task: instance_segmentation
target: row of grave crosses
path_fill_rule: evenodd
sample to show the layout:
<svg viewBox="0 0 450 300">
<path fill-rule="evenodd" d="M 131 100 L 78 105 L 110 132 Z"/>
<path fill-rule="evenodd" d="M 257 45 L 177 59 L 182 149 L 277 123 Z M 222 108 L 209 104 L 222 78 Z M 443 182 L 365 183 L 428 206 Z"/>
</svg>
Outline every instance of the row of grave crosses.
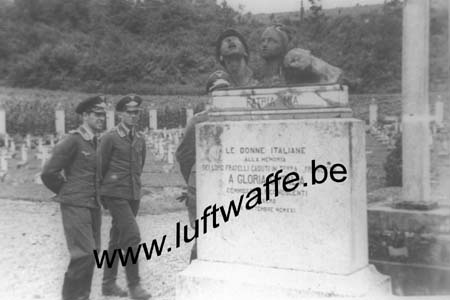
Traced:
<svg viewBox="0 0 450 300">
<path fill-rule="evenodd" d="M 4 141 L 0 145 L 0 180 L 3 182 L 8 174 L 9 160 L 14 159 L 18 162 L 15 163 L 16 168 L 23 168 L 29 166 L 29 152 L 35 148 L 35 158 L 39 160 L 40 170 L 49 158 L 57 140 L 56 136 L 50 135 L 45 139 L 42 137 L 34 137 L 27 135 L 20 145 L 19 150 L 15 140 L 7 135 L 2 137 L 0 135 L 0 141 Z M 175 150 L 183 135 L 184 128 L 168 129 L 165 128 L 161 130 L 153 130 L 144 132 L 148 149 L 153 155 L 154 160 L 166 163 L 171 167 L 175 161 Z M 34 176 L 36 183 L 41 184 L 39 173 Z"/>
<path fill-rule="evenodd" d="M 8 175 L 9 167 L 9 163 L 8 161 L 13 159 L 17 161 L 15 165 L 17 169 L 29 167 L 29 153 L 31 149 L 36 148 L 36 152 L 35 156 L 40 162 L 40 170 L 48 159 L 55 144 L 55 137 L 50 135 L 49 144 L 45 146 L 43 136 L 33 140 L 32 136 L 28 134 L 20 145 L 20 150 L 18 151 L 15 140 L 7 135 L 2 135 L 2 142 L 0 148 L 0 181 L 3 182 Z M 36 181 L 40 182 L 40 172 L 34 176 Z"/>
<path fill-rule="evenodd" d="M 171 166 L 174 162 L 174 154 L 183 132 L 183 128 L 173 129 L 157 129 L 157 109 L 152 106 L 149 109 L 149 130 L 146 132 L 147 146 L 156 160 L 166 162 Z M 0 139 L 3 138 L 3 144 L 0 143 L 0 178 L 3 182 L 8 173 L 8 160 L 15 159 L 18 155 L 15 140 L 8 135 L 6 131 L 6 111 L 0 102 Z M 65 124 L 65 112 L 62 104 L 57 104 L 55 111 L 55 121 L 56 137 L 50 134 L 49 144 L 45 145 L 41 136 L 37 138 L 37 149 L 36 158 L 40 160 L 41 168 L 50 156 L 52 150 L 58 138 L 62 136 L 66 133 Z M 25 167 L 28 163 L 28 153 L 33 147 L 32 139 L 36 140 L 28 134 L 20 147 L 20 154 L 21 161 L 16 164 L 17 168 Z M 106 122 L 107 130 L 114 126 L 114 111 L 110 106 L 107 111 Z M 186 117 L 189 121 L 193 116 L 193 109 L 189 106 L 186 110 Z M 38 174 L 36 174 L 36 181 L 40 181 Z"/>
<path fill-rule="evenodd" d="M 150 129 L 145 132 L 147 148 L 153 155 L 154 160 L 173 165 L 176 148 L 183 134 L 184 128 L 168 129 L 151 129 L 156 127 L 156 111 L 150 113 L 152 125 Z M 369 132 L 390 149 L 394 148 L 396 140 L 401 130 L 400 118 L 396 116 L 386 116 L 382 119 L 378 117 L 378 105 L 373 98 L 369 106 Z M 28 133 L 20 147 L 20 160 L 16 165 L 18 169 L 28 165 L 28 152 L 36 145 L 37 152 L 35 156 L 40 162 L 41 168 L 50 156 L 52 150 L 58 138 L 52 135 L 47 138 L 44 146 L 44 137 L 32 137 Z M 431 145 L 434 137 L 439 147 L 438 154 L 442 155 L 446 155 L 450 154 L 450 147 L 449 143 L 450 135 L 444 128 L 444 105 L 440 98 L 435 105 L 435 114 L 430 118 L 432 122 L 430 138 L 429 142 Z M 8 172 L 8 159 L 19 159 L 15 140 L 6 134 L 0 135 L 0 138 L 3 137 L 3 146 L 0 142 L 0 179 L 3 181 Z M 58 109 L 56 125 L 60 130 L 64 120 L 64 114 Z M 192 117 L 192 111 L 188 111 L 189 117 Z M 2 115 L 0 112 L 0 119 Z M 39 177 L 37 173 L 36 178 Z"/>
<path fill-rule="evenodd" d="M 147 147 L 152 153 L 156 161 L 162 161 L 166 162 L 170 165 L 174 164 L 175 159 L 174 158 L 175 151 L 183 135 L 184 129 L 180 128 L 174 129 L 167 129 L 150 131 L 146 133 L 146 141 Z"/>
</svg>

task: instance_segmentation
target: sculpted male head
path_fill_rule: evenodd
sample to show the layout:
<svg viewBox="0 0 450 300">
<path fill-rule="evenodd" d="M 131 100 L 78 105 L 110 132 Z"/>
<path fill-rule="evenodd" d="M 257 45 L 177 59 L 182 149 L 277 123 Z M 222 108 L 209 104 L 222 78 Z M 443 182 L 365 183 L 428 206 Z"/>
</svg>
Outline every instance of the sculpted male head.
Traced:
<svg viewBox="0 0 450 300">
<path fill-rule="evenodd" d="M 263 32 L 261 36 L 260 45 L 260 53 L 261 57 L 265 60 L 271 60 L 279 58 L 283 58 L 287 51 L 288 47 L 289 40 L 289 36 L 287 30 L 281 25 L 274 25 L 266 28 Z"/>
<path fill-rule="evenodd" d="M 243 36 L 237 31 L 233 29 L 228 29 L 223 32 L 219 37 L 216 42 L 216 55 L 217 59 L 221 65 L 225 67 L 226 59 L 240 59 L 244 58 L 247 63 L 249 56 L 248 46 Z"/>
</svg>

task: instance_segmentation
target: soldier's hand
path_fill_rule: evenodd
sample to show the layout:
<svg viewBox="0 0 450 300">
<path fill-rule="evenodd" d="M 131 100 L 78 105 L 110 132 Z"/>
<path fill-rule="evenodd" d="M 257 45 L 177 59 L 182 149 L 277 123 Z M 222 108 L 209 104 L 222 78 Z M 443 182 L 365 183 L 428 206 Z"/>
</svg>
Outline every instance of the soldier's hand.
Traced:
<svg viewBox="0 0 450 300">
<path fill-rule="evenodd" d="M 207 81 L 206 88 L 207 92 L 211 92 L 215 90 L 226 88 L 231 86 L 231 81 L 230 77 L 226 72 L 219 70 L 210 75 Z"/>
<path fill-rule="evenodd" d="M 178 200 L 180 202 L 186 201 L 188 196 L 187 193 L 188 192 L 183 192 L 181 195 L 176 198 L 176 200 Z"/>
</svg>

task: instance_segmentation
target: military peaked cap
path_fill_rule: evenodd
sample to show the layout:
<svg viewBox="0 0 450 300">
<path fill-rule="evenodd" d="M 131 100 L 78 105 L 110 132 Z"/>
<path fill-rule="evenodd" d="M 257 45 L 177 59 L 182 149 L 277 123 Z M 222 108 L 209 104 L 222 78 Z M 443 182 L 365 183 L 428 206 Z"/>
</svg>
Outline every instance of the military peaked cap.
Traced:
<svg viewBox="0 0 450 300">
<path fill-rule="evenodd" d="M 105 96 L 101 95 L 96 95 L 98 96 L 93 96 L 86 99 L 80 102 L 77 106 L 75 110 L 76 114 L 81 114 L 85 112 L 105 112 L 106 106 L 106 100 Z"/>
<path fill-rule="evenodd" d="M 127 95 L 119 100 L 115 107 L 118 112 L 128 111 L 132 111 L 141 110 L 140 106 L 142 102 L 142 98 L 136 95 Z"/>
</svg>

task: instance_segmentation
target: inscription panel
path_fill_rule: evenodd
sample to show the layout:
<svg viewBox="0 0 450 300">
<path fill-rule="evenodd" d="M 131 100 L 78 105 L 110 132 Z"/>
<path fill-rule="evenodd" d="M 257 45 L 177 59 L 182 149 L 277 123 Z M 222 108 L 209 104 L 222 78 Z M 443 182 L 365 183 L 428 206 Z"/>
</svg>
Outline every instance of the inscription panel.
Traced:
<svg viewBox="0 0 450 300">
<path fill-rule="evenodd" d="M 350 230 L 352 225 L 351 207 L 359 205 L 351 194 L 351 182 L 353 176 L 364 176 L 364 166 L 353 157 L 350 148 L 352 132 L 355 128 L 363 132 L 362 123 L 351 119 L 323 119 L 311 120 L 214 122 L 197 125 L 197 195 L 198 199 L 197 214 L 201 216 L 205 206 L 215 204 L 227 207 L 231 200 L 239 201 L 241 195 L 256 187 L 260 187 L 265 195 L 264 185 L 267 174 L 283 169 L 282 177 L 294 170 L 300 175 L 300 186 L 292 192 L 283 192 L 281 180 L 278 188 L 280 193 L 278 197 L 274 197 L 274 187 L 270 186 L 270 200 L 250 210 L 242 209 L 238 216 L 210 231 L 199 239 L 199 258 L 207 260 L 242 263 L 273 267 L 292 268 L 304 270 L 339 272 L 346 272 L 354 267 L 350 262 L 353 242 Z M 338 163 L 345 165 L 348 171 L 348 180 L 343 183 L 336 183 L 330 180 L 320 185 L 311 185 L 311 160 L 323 165 Z M 332 264 L 322 258 L 330 255 L 334 256 Z M 245 207 L 245 196 L 241 206 Z M 366 200 L 362 194 L 360 199 Z"/>
<path fill-rule="evenodd" d="M 348 93 L 347 88 L 339 85 L 325 85 L 321 86 L 288 87 L 274 88 L 262 88 L 230 90 L 222 90 L 214 91 L 212 95 L 212 107 L 219 109 L 248 109 L 255 110 L 278 109 L 307 108 L 319 108 L 342 107 L 348 106 Z"/>
</svg>

